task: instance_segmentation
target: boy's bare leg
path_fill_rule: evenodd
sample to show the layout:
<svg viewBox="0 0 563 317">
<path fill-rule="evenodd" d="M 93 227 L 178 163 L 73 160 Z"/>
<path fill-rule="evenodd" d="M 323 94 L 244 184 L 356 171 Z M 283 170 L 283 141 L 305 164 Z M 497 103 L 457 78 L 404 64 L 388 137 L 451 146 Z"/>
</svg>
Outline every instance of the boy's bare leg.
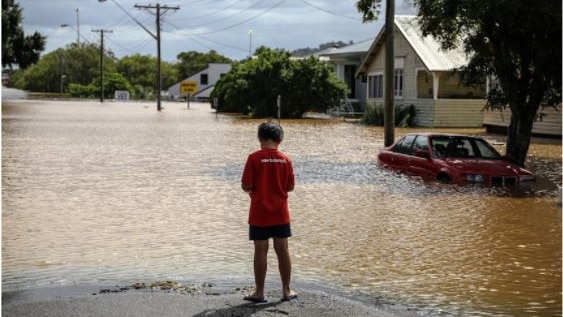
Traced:
<svg viewBox="0 0 563 317">
<path fill-rule="evenodd" d="M 255 251 L 254 256 L 254 273 L 255 277 L 256 291 L 250 297 L 257 298 L 264 298 L 264 290 L 265 280 L 267 269 L 267 256 L 269 245 L 269 240 L 254 240 Z"/>
<path fill-rule="evenodd" d="M 291 261 L 288 246 L 288 238 L 274 238 L 274 247 L 277 255 L 278 261 L 279 270 L 282 283 L 283 298 L 287 298 L 292 295 L 296 293 L 292 291 L 290 287 L 291 277 Z"/>
</svg>

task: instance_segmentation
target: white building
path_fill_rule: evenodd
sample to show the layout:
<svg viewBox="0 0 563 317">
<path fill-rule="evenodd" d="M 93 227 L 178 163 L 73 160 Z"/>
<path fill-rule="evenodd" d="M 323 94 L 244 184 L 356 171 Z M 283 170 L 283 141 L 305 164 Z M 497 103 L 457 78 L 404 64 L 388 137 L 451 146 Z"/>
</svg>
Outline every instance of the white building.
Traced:
<svg viewBox="0 0 563 317">
<path fill-rule="evenodd" d="M 168 88 L 169 97 L 175 100 L 181 98 L 185 98 L 187 94 L 180 91 L 181 83 L 184 82 L 192 82 L 197 84 L 197 92 L 190 94 L 190 97 L 196 100 L 209 100 L 210 95 L 217 81 L 231 70 L 231 64 L 221 63 L 210 63 L 207 68 L 195 74 Z"/>
</svg>

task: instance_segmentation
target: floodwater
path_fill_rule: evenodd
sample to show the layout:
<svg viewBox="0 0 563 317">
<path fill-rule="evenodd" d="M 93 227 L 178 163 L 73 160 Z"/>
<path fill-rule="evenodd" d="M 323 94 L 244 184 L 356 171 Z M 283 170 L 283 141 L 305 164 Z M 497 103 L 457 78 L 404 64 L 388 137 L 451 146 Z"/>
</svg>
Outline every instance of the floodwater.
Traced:
<svg viewBox="0 0 563 317">
<path fill-rule="evenodd" d="M 64 284 L 131 280 L 150 281 L 162 279 L 188 280 L 195 277 L 245 278 L 252 284 L 252 244 L 248 241 L 246 221 L 249 199 L 240 189 L 240 177 L 247 155 L 258 148 L 256 129 L 260 121 L 215 114 L 206 104 L 166 103 L 161 113 L 153 103 L 22 101 L 3 102 L 2 112 L 2 290 L 22 289 Z M 341 287 L 376 300 L 404 305 L 429 313 L 480 316 L 561 316 L 561 207 L 558 203 L 557 185 L 561 185 L 561 140 L 533 140 L 527 164 L 538 176 L 538 182 L 530 188 L 516 191 L 439 184 L 389 172 L 376 166 L 377 149 L 383 145 L 383 128 L 363 126 L 338 119 L 283 120 L 286 138 L 281 147 L 294 161 L 297 185 L 290 197 L 294 235 L 290 242 L 296 281 L 311 281 Z M 482 129 L 448 131 L 483 135 L 502 152 L 503 137 L 485 134 Z M 272 254 L 268 281 L 277 280 L 275 260 Z M 413 130 L 397 129 L 396 137 Z"/>
</svg>

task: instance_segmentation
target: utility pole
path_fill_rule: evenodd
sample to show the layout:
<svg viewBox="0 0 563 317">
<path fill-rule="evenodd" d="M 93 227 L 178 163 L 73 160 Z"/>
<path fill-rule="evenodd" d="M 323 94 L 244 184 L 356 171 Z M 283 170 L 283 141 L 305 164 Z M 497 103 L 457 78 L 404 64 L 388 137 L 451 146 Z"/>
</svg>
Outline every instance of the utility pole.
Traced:
<svg viewBox="0 0 563 317">
<path fill-rule="evenodd" d="M 96 30 L 92 30 L 92 32 L 94 32 L 99 33 L 101 37 L 100 52 L 100 102 L 104 103 L 104 70 L 103 72 L 104 65 L 103 60 L 104 62 L 104 32 L 110 33 L 114 32 L 111 30 L 98 29 Z"/>
<path fill-rule="evenodd" d="M 77 34 L 77 46 L 80 47 L 80 31 L 79 14 L 79 8 L 76 8 L 75 13 L 76 11 Z"/>
<path fill-rule="evenodd" d="M 155 17 L 156 15 L 156 35 L 151 32 L 147 29 L 143 27 L 157 42 L 157 110 L 161 112 L 161 94 L 162 88 L 161 65 L 161 21 L 160 23 L 161 15 L 170 10 L 178 10 L 180 6 L 169 7 L 171 6 L 161 6 L 160 4 L 152 5 L 135 5 L 135 8 L 144 9 L 156 9 Z"/>
<path fill-rule="evenodd" d="M 389 146 L 393 144 L 394 140 L 394 39 L 393 41 L 394 33 L 394 0 L 386 0 L 386 8 L 385 27 L 384 31 L 385 37 L 385 77 L 384 82 L 385 86 L 384 97 L 384 146 Z"/>
<path fill-rule="evenodd" d="M 64 57 L 63 53 L 59 53 L 61 54 L 57 54 L 60 63 L 60 95 L 61 99 L 63 97 L 64 89 L 64 76 L 65 78 L 64 71 Z"/>
</svg>

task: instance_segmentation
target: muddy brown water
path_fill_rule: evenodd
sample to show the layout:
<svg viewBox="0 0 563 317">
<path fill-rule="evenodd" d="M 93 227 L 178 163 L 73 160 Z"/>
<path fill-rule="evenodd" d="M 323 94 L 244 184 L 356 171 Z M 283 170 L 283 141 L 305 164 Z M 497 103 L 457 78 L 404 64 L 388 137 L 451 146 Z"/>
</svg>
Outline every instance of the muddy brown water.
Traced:
<svg viewBox="0 0 563 317">
<path fill-rule="evenodd" d="M 166 103 L 160 114 L 153 103 L 22 101 L 4 101 L 2 107 L 2 285 L 4 290 L 116 280 L 190 279 L 194 276 L 242 277 L 252 284 L 252 247 L 247 238 L 248 197 L 240 190 L 240 176 L 246 156 L 257 148 L 256 129 L 260 121 L 215 114 L 206 104 Z M 538 175 L 538 181 L 528 188 L 516 190 L 456 186 L 427 182 L 381 169 L 376 164 L 377 149 L 383 146 L 383 129 L 332 119 L 283 120 L 286 138 L 281 147 L 294 161 L 297 185 L 290 197 L 294 235 L 291 241 L 295 279 L 335 285 L 375 299 L 404 305 L 425 311 L 478 316 L 561 316 L 561 210 L 556 191 L 561 182 L 561 140 L 533 139 L 526 165 Z M 486 134 L 482 129 L 451 129 L 442 131 L 482 135 L 502 152 L 504 137 Z M 277 279 L 273 254 L 268 279 Z M 397 137 L 416 129 L 396 129 Z"/>
</svg>

